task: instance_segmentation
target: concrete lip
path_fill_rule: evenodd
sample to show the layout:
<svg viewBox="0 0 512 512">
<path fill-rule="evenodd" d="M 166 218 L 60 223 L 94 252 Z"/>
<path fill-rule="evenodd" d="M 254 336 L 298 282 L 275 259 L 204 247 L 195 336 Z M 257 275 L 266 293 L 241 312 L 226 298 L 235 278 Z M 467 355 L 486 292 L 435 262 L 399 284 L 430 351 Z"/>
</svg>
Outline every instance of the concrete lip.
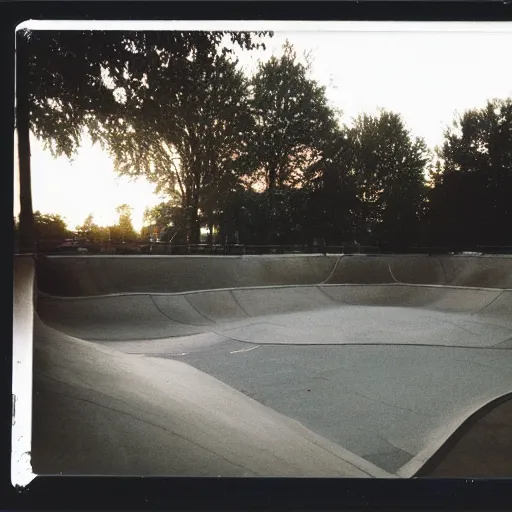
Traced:
<svg viewBox="0 0 512 512">
<path fill-rule="evenodd" d="M 49 347 L 52 336 L 62 348 L 79 343 L 84 354 L 106 349 L 112 357 L 103 379 L 121 380 L 115 353 L 133 369 L 148 364 L 155 369 L 145 373 L 145 386 L 158 386 L 178 368 L 187 368 L 222 396 L 221 387 L 244 402 L 244 413 L 252 417 L 258 407 L 264 407 L 273 428 L 288 420 L 304 429 L 300 436 L 317 436 L 330 450 L 342 450 L 344 462 L 338 473 L 327 459 L 314 469 L 305 460 L 313 454 L 298 448 L 292 465 L 236 448 L 251 461 L 244 474 L 323 476 L 413 476 L 470 416 L 486 404 L 512 391 L 512 258 L 402 256 L 398 257 L 301 257 L 291 255 L 283 257 L 163 257 L 127 258 L 99 257 L 85 261 L 70 256 L 45 261 L 40 269 L 39 330 L 47 334 L 39 354 L 44 364 L 52 366 L 62 355 Z M 241 443 L 251 431 L 227 413 Z M 152 400 L 131 395 L 126 402 L 152 411 Z M 76 358 L 71 363 L 84 380 L 93 369 Z M 70 282 L 56 288 L 51 281 L 60 271 Z M 184 409 L 192 419 L 199 404 L 192 401 Z M 215 453 L 227 453 L 239 460 L 227 446 L 215 445 Z M 163 390 L 177 402 L 183 403 L 171 386 Z M 132 269 L 131 282 L 123 282 L 121 273 Z M 262 451 L 269 431 L 257 439 Z M 229 409 L 230 398 L 226 395 L 222 405 Z M 115 261 L 123 267 L 116 275 Z M 217 462 L 209 468 L 219 472 Z M 88 388 L 97 393 L 95 382 Z M 207 280 L 208 270 L 216 275 Z M 99 415 L 97 421 L 108 427 Z M 74 390 L 79 383 L 68 383 Z M 128 377 L 122 385 L 130 387 Z M 297 439 L 297 447 L 306 441 Z"/>
</svg>

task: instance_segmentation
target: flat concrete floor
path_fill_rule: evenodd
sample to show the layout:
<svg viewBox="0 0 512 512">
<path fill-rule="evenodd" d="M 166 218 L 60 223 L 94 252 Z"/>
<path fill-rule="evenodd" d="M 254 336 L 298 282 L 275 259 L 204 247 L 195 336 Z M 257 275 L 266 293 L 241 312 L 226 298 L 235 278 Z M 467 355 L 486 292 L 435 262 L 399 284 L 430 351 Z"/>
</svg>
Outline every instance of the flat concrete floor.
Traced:
<svg viewBox="0 0 512 512">
<path fill-rule="evenodd" d="M 176 293 L 117 292 L 108 296 L 60 297 L 40 296 L 37 307 L 42 323 L 37 323 L 35 368 L 41 400 L 36 410 L 35 433 L 40 451 L 33 456 L 43 472 L 145 473 L 202 474 L 337 476 L 414 476 L 472 414 L 491 401 L 512 391 L 512 291 L 505 288 L 484 288 L 403 283 L 353 284 L 318 284 L 259 287 Z M 86 406 L 57 403 L 55 397 L 80 395 L 81 403 L 97 404 L 109 396 L 104 406 L 114 418 L 97 411 L 79 439 L 87 439 L 101 448 L 85 457 L 86 448 L 68 428 L 65 443 L 52 432 L 60 428 L 57 418 L 41 420 L 43 410 L 50 402 L 75 424 Z M 207 457 L 176 442 L 175 433 L 206 449 Z M 154 436 L 149 459 L 140 453 L 142 434 Z M 140 422 L 144 415 L 159 418 L 157 427 L 134 423 L 135 409 Z M 463 464 L 445 469 L 445 476 L 465 477 Z M 172 443 L 149 429 L 162 428 L 174 439 Z M 469 278 L 462 265 L 452 276 Z M 116 435 L 123 437 L 122 449 L 112 444 Z M 346 271 L 337 263 L 330 275 Z M 485 280 L 492 280 L 487 261 Z M 130 419 L 119 421 L 119 409 Z M 499 274 L 508 276 L 501 261 Z M 398 266 L 393 275 L 406 272 Z"/>
<path fill-rule="evenodd" d="M 175 357 L 213 376 L 271 408 L 299 421 L 305 426 L 391 473 L 395 473 L 426 447 L 426 442 L 433 433 L 442 434 L 444 425 L 471 406 L 477 395 L 482 400 L 493 395 L 495 389 L 510 390 L 510 360 L 504 360 L 502 353 L 481 350 L 477 355 L 456 349 L 417 347 L 288 347 L 262 346 L 249 352 L 242 344 L 226 342 L 210 348 L 204 352 Z M 487 370 L 493 368 L 492 374 Z"/>
</svg>

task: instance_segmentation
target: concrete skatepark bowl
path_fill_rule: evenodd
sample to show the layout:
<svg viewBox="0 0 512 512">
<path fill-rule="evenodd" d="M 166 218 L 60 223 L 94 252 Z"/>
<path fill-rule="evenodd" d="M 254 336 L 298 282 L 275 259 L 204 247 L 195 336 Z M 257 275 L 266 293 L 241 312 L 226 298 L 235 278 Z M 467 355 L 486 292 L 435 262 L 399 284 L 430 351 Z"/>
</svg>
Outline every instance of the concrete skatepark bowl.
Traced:
<svg viewBox="0 0 512 512">
<path fill-rule="evenodd" d="M 512 389 L 512 257 L 463 256 L 290 256 L 67 256 L 17 259 L 15 276 L 30 275 L 37 286 L 34 314 L 34 391 L 32 465 L 36 474 L 73 474 L 238 476 L 413 477 L 446 454 L 451 440 L 481 412 L 507 399 Z M 508 455 L 478 439 L 482 462 L 466 469 L 459 453 L 459 463 L 445 466 L 443 477 L 512 476 L 509 435 L 502 428 L 501 441 L 509 447 Z M 503 413 L 495 424 L 512 415 Z"/>
</svg>

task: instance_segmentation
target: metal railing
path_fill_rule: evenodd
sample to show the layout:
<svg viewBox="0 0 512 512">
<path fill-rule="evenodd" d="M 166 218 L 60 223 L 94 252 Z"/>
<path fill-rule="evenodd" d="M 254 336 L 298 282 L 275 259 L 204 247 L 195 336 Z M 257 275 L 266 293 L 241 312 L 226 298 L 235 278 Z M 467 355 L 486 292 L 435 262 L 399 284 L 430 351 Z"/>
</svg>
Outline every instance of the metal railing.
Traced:
<svg viewBox="0 0 512 512">
<path fill-rule="evenodd" d="M 362 246 L 353 249 L 349 246 L 333 245 L 323 247 L 311 245 L 283 244 L 188 244 L 173 244 L 166 242 L 155 242 L 141 246 L 141 253 L 149 254 L 176 255 L 198 255 L 202 254 L 207 255 L 262 255 L 305 254 L 339 254 L 347 251 L 365 253 L 377 253 L 378 247 Z"/>
<path fill-rule="evenodd" d="M 351 244 L 333 245 L 278 244 L 274 245 L 252 244 L 177 244 L 169 242 L 148 242 L 142 241 L 121 243 L 111 242 L 93 242 L 77 243 L 73 246 L 64 247 L 61 240 L 38 240 L 37 245 L 39 254 L 121 254 L 132 255 L 142 254 L 167 255 L 251 255 L 314 254 L 428 254 L 432 255 L 472 253 L 481 254 L 512 254 L 512 246 L 453 245 L 441 246 L 418 246 L 406 247 L 366 245 Z"/>
</svg>

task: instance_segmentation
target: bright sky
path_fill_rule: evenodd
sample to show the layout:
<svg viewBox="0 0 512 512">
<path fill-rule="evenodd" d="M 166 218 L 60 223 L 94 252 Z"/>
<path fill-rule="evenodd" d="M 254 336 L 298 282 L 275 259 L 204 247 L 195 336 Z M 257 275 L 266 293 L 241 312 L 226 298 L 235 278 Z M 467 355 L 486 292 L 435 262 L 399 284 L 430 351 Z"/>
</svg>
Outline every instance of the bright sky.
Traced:
<svg viewBox="0 0 512 512">
<path fill-rule="evenodd" d="M 264 29 L 273 29 L 277 32 L 267 43 L 267 51 L 238 52 L 241 65 L 250 72 L 254 70 L 258 59 L 266 60 L 271 54 L 280 55 L 283 43 L 288 39 L 294 46 L 299 55 L 311 50 L 313 55 L 312 77 L 327 87 L 327 95 L 332 105 L 343 111 L 342 121 L 347 122 L 361 112 L 373 112 L 380 106 L 401 113 L 413 134 L 424 138 L 431 148 L 441 142 L 443 130 L 453 119 L 455 112 L 483 106 L 487 99 L 512 96 L 512 66 L 508 65 L 508 58 L 512 51 L 512 23 L 464 24 L 465 30 L 460 30 L 461 24 L 363 23 L 353 24 L 308 24 L 303 22 L 299 32 L 295 23 L 279 24 L 279 30 L 266 23 Z M 133 207 L 133 219 L 136 230 L 141 228 L 144 209 L 163 200 L 153 194 L 153 186 L 141 178 L 135 182 L 117 176 L 108 155 L 85 139 L 75 161 L 70 162 L 65 158 L 53 159 L 35 139 L 32 143 L 32 185 L 34 209 L 47 213 L 60 213 L 66 220 L 70 229 L 81 223 L 90 212 L 99 224 L 115 223 L 115 207 L 126 202 Z M 15 215 L 19 210 L 17 182 L 15 178 Z M 238 21 L 236 30 L 245 30 Z M 115 28 L 127 28 L 123 22 Z M 167 24 L 167 29 L 178 28 Z"/>
</svg>

